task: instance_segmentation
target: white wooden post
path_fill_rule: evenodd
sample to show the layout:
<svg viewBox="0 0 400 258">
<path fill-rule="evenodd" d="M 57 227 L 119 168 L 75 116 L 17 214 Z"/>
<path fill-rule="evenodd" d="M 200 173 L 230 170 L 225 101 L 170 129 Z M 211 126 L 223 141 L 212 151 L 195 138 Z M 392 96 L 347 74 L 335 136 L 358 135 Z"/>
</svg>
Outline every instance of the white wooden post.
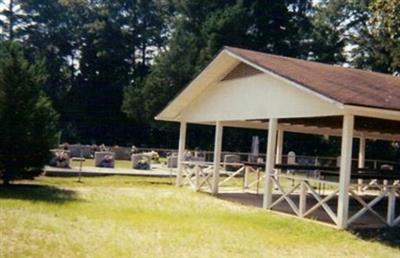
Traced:
<svg viewBox="0 0 400 258">
<path fill-rule="evenodd" d="M 272 202 L 272 197 L 273 183 L 271 179 L 273 175 L 274 171 L 274 165 L 275 161 L 274 157 L 275 155 L 276 141 L 278 122 L 279 121 L 275 118 L 270 118 L 269 121 L 268 138 L 266 154 L 266 164 L 265 173 L 266 173 L 264 190 L 263 203 L 263 208 L 268 209 L 269 209 L 270 206 Z"/>
<path fill-rule="evenodd" d="M 302 181 L 301 184 L 300 188 L 299 205 L 299 211 L 300 217 L 304 217 L 304 215 L 306 211 L 306 204 L 307 192 L 307 188 L 304 181 Z"/>
<path fill-rule="evenodd" d="M 396 200 L 395 187 L 391 186 L 388 192 L 388 202 L 387 219 L 387 223 L 389 226 L 393 226 L 393 222 L 395 219 L 395 210 Z"/>
<path fill-rule="evenodd" d="M 195 190 L 198 191 L 200 190 L 200 170 L 201 168 L 197 165 L 196 164 L 194 169 L 195 173 Z"/>
<path fill-rule="evenodd" d="M 178 186 L 182 186 L 183 172 L 183 167 L 182 162 L 184 158 L 184 154 L 186 142 L 186 138 L 187 124 L 186 122 L 181 122 L 180 125 L 179 144 L 178 149 L 177 172 L 176 185 Z"/>
<path fill-rule="evenodd" d="M 383 189 L 384 191 L 387 190 L 388 182 L 389 184 L 388 180 L 383 180 Z"/>
<path fill-rule="evenodd" d="M 349 200 L 349 188 L 351 176 L 352 147 L 353 143 L 354 123 L 354 116 L 349 114 L 345 114 L 343 118 L 342 141 L 341 148 L 340 171 L 339 187 L 338 208 L 338 216 L 337 227 L 341 229 L 347 228 Z"/>
<path fill-rule="evenodd" d="M 245 190 L 249 189 L 249 168 L 250 167 L 246 166 L 245 167 L 244 181 L 243 190 Z"/>
<path fill-rule="evenodd" d="M 284 131 L 280 129 L 281 130 L 278 130 L 277 138 L 276 155 L 275 160 L 276 164 L 282 164 L 283 145 L 284 139 Z M 276 170 L 276 173 L 279 174 L 280 172 L 280 170 Z"/>
<path fill-rule="evenodd" d="M 365 168 L 365 154 L 366 140 L 364 136 L 361 136 L 359 140 L 359 145 L 358 162 L 358 168 Z M 358 192 L 362 192 L 363 179 L 358 179 Z"/>
<path fill-rule="evenodd" d="M 218 192 L 219 178 L 219 173 L 220 165 L 221 155 L 223 132 L 223 128 L 220 121 L 216 121 L 215 136 L 214 152 L 214 156 L 213 167 L 214 165 L 213 175 L 212 194 L 217 196 Z"/>
</svg>

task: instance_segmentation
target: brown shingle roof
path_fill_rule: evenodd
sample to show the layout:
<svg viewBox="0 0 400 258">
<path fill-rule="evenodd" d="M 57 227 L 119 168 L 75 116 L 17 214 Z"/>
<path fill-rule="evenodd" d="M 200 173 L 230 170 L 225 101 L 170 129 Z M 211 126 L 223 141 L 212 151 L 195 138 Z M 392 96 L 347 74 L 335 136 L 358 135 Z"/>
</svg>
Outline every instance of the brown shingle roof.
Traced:
<svg viewBox="0 0 400 258">
<path fill-rule="evenodd" d="M 400 110 L 400 77 L 393 76 L 380 73 L 341 67 L 314 62 L 291 58 L 231 47 L 225 47 L 226 50 L 243 58 L 265 69 L 299 84 L 329 98 L 344 104 L 370 107 L 394 110 Z"/>
</svg>

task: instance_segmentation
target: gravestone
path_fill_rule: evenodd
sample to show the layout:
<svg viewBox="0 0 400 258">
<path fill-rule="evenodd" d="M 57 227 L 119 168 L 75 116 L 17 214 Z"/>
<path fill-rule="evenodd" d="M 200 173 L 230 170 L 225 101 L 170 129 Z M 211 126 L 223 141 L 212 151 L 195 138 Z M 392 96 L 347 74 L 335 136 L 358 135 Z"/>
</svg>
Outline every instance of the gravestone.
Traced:
<svg viewBox="0 0 400 258">
<path fill-rule="evenodd" d="M 115 153 L 113 152 L 103 151 L 105 152 L 95 152 L 95 167 L 102 167 L 102 163 L 105 158 L 107 155 L 111 157 L 111 163 L 106 167 L 114 168 L 115 164 Z"/>
</svg>

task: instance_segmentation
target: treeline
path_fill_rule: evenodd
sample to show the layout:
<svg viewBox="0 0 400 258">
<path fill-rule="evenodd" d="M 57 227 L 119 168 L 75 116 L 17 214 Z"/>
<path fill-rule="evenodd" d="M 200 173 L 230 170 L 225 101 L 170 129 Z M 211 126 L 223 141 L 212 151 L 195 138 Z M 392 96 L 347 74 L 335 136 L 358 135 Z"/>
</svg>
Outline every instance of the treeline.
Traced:
<svg viewBox="0 0 400 258">
<path fill-rule="evenodd" d="M 60 117 L 61 139 L 68 142 L 99 143 L 126 145 L 132 144 L 165 147 L 177 147 L 177 129 L 175 125 L 156 122 L 152 119 L 213 57 L 225 45 L 247 48 L 271 53 L 334 64 L 345 65 L 392 74 L 400 72 L 400 0 L 341 0 L 325 1 L 295 0 L 128 0 L 3 0 L 3 9 L 1 23 L 1 41 L 13 40 L 21 43 L 28 59 L 33 60 L 43 59 L 48 74 L 45 89 Z M 225 136 L 227 148 L 237 150 L 250 145 L 251 137 L 255 132 L 240 133 L 232 129 Z M 207 149 L 212 144 L 212 129 L 198 127 L 189 135 L 189 144 Z M 326 149 L 327 140 L 317 137 L 307 138 L 311 146 L 304 149 L 310 154 Z"/>
</svg>

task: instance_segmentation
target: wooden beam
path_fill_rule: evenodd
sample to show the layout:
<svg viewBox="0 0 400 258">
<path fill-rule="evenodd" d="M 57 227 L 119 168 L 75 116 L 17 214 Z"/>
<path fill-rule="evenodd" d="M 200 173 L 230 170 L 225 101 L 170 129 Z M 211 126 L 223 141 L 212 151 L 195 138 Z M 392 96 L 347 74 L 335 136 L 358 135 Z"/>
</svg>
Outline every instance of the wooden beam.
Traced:
<svg viewBox="0 0 400 258">
<path fill-rule="evenodd" d="M 272 118 L 269 122 L 268 138 L 266 154 L 266 164 L 265 173 L 266 173 L 264 190 L 263 205 L 264 208 L 269 209 L 272 202 L 272 196 L 273 184 L 271 176 L 272 178 L 274 171 L 275 158 L 274 160 L 276 145 L 276 141 L 278 126 L 278 120 L 274 118 Z"/>
<path fill-rule="evenodd" d="M 178 186 L 182 186 L 183 172 L 183 166 L 182 162 L 184 159 L 184 154 L 186 142 L 186 135 L 187 127 L 187 123 L 182 121 L 183 122 L 180 122 L 179 144 L 178 147 L 178 157 L 177 166 L 178 168 L 176 180 L 176 185 Z"/>
<path fill-rule="evenodd" d="M 341 149 L 340 172 L 339 187 L 338 210 L 338 214 L 337 227 L 341 229 L 347 228 L 348 218 L 349 194 L 349 189 L 351 174 L 352 149 L 353 145 L 354 119 L 353 115 L 346 114 L 343 118 L 342 140 Z"/>
<path fill-rule="evenodd" d="M 396 110 L 388 110 L 376 108 L 365 107 L 350 105 L 344 105 L 344 110 L 354 115 L 361 116 L 370 117 L 400 121 L 400 111 Z"/>
<path fill-rule="evenodd" d="M 356 116 L 355 119 L 354 130 L 356 131 L 368 133 L 392 134 L 398 134 L 400 130 L 400 122 L 392 120 L 376 118 Z M 312 129 L 341 129 L 342 123 L 342 116 L 329 116 L 327 117 L 298 118 L 288 118 L 280 119 L 279 122 L 284 124 L 297 125 L 306 127 Z"/>
<path fill-rule="evenodd" d="M 223 128 L 222 123 L 218 121 L 216 122 L 215 133 L 214 156 L 213 167 L 214 167 L 213 172 L 213 174 L 212 195 L 217 195 L 218 193 L 219 179 L 219 173 L 221 158 L 222 142 L 223 132 Z"/>
<path fill-rule="evenodd" d="M 334 129 L 326 127 L 309 126 L 299 125 L 294 125 L 286 123 L 280 123 L 278 127 L 279 130 L 283 130 L 286 132 L 307 134 L 318 135 L 341 136 L 341 129 Z M 230 127 L 247 129 L 268 130 L 268 123 L 259 121 L 224 121 L 220 123 L 222 123 L 224 127 Z M 364 137 L 367 139 L 377 139 L 391 141 L 400 141 L 400 131 L 396 134 L 386 133 L 372 132 L 364 131 L 360 131 L 354 130 L 354 137 L 357 138 Z M 210 125 L 214 126 L 215 122 L 206 122 L 202 123 L 196 123 L 194 124 Z"/>
<path fill-rule="evenodd" d="M 318 135 L 341 136 L 341 129 L 322 128 L 318 128 L 298 125 L 282 124 L 280 124 L 279 129 L 283 129 L 287 132 L 296 133 L 311 134 Z M 392 141 L 399 141 L 400 139 L 400 134 L 393 134 L 385 133 L 385 134 L 377 132 L 354 131 L 354 137 L 359 138 L 363 136 L 367 139 L 378 139 Z"/>
</svg>

